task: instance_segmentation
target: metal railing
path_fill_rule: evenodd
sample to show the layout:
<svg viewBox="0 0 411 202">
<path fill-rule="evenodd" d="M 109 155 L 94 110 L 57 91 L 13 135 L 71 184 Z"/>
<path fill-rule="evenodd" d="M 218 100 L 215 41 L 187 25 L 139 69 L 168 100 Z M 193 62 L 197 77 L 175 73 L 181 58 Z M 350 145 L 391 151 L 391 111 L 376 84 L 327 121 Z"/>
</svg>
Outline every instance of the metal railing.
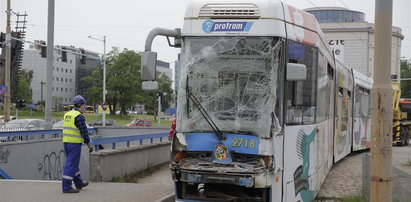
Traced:
<svg viewBox="0 0 411 202">
<path fill-rule="evenodd" d="M 91 144 L 93 144 L 95 148 L 95 152 L 99 150 L 99 145 L 106 144 L 112 144 L 112 149 L 116 149 L 116 143 L 121 143 L 126 142 L 126 146 L 130 148 L 130 143 L 133 141 L 139 141 L 139 145 L 143 145 L 143 140 L 147 140 L 150 139 L 150 144 L 154 143 L 154 140 L 158 138 L 161 143 L 163 140 L 163 138 L 167 138 L 168 141 L 170 141 L 169 135 L 168 131 L 167 133 L 143 134 L 140 134 L 124 136 L 113 137 L 99 138 L 95 138 L 91 139 Z"/>
<path fill-rule="evenodd" d="M 3 132 L 5 131 L 0 132 L 0 142 L 4 142 L 28 140 L 29 140 L 32 136 L 34 140 L 34 137 L 38 137 L 39 139 L 54 138 L 60 138 L 62 134 L 62 130 L 60 129 L 55 129 L 51 130 L 29 130 L 15 131 L 11 131 Z M 96 134 L 96 129 L 92 128 L 94 129 L 88 129 L 89 133 L 90 136 Z"/>
<path fill-rule="evenodd" d="M 0 128 L 0 132 L 6 132 L 21 131 L 27 131 L 40 130 L 44 130 L 44 128 Z"/>
<path fill-rule="evenodd" d="M 95 137 L 96 133 L 96 129 L 88 129 L 91 140 L 91 144 L 95 147 L 95 151 L 99 151 L 101 145 L 106 144 L 112 144 L 112 149 L 116 149 L 116 143 L 126 143 L 126 147 L 130 147 L 132 141 L 138 141 L 139 145 L 143 145 L 144 140 L 150 140 L 151 145 L 155 140 L 159 139 L 159 142 L 163 142 L 163 140 L 170 141 L 169 134 L 168 132 L 163 133 L 145 134 L 139 134 L 123 136 L 111 137 L 107 137 L 103 138 Z M 51 130 L 42 130 L 18 131 L 0 132 L 0 142 L 22 141 L 34 139 L 34 137 L 38 137 L 35 140 L 42 139 L 61 138 L 62 133 L 62 129 L 55 129 Z"/>
</svg>

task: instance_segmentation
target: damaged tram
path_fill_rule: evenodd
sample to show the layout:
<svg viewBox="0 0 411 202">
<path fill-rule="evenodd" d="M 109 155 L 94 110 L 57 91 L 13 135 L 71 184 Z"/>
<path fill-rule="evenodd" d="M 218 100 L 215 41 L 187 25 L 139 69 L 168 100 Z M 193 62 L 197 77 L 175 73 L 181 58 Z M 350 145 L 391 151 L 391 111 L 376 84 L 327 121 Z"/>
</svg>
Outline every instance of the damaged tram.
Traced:
<svg viewBox="0 0 411 202">
<path fill-rule="evenodd" d="M 173 136 L 170 167 L 175 185 L 175 197 L 177 201 L 301 201 L 306 202 L 313 201 L 332 165 L 354 150 L 370 148 L 370 99 L 371 79 L 349 68 L 341 62 L 335 60 L 330 49 L 314 16 L 285 4 L 278 0 L 221 0 L 217 1 L 207 0 L 205 1 L 194 1 L 187 7 L 183 29 L 167 30 L 158 28 L 152 31 L 146 41 L 146 51 L 142 53 L 142 79 L 147 81 L 142 88 L 155 89 L 155 72 L 156 53 L 151 51 L 151 43 L 155 36 L 160 35 L 175 38 L 175 47 L 181 47 L 180 80 L 178 85 L 176 130 Z"/>
</svg>

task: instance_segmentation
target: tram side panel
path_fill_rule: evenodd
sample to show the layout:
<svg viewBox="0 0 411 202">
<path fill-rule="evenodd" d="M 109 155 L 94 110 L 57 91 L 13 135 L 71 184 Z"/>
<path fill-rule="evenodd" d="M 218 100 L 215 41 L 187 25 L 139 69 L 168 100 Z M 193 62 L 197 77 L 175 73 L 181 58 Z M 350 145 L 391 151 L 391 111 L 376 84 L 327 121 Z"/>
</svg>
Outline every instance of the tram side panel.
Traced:
<svg viewBox="0 0 411 202">
<path fill-rule="evenodd" d="M 370 94 L 370 90 L 372 86 L 372 80 L 368 77 L 354 70 L 353 69 L 354 83 L 354 100 L 353 105 L 354 103 L 353 118 L 353 138 L 352 136 L 353 151 L 356 151 L 365 149 L 370 148 L 371 144 L 371 125 Z"/>
<path fill-rule="evenodd" d="M 335 122 L 334 145 L 334 163 L 340 160 L 351 152 L 352 126 L 352 87 L 353 83 L 352 78 L 351 71 L 350 71 L 339 63 L 335 63 L 337 64 L 337 81 L 335 101 Z"/>
<path fill-rule="evenodd" d="M 286 114 L 284 140 L 284 201 L 302 201 L 304 202 L 313 201 L 332 165 L 332 157 L 333 121 L 333 99 L 331 95 L 334 89 L 332 77 L 328 75 L 326 62 L 324 57 L 315 47 L 292 41 L 289 41 L 289 61 L 306 65 L 307 69 L 307 79 L 304 81 L 287 81 L 285 86 L 286 106 Z"/>
<path fill-rule="evenodd" d="M 325 47 L 321 47 L 320 49 L 318 61 L 319 61 L 318 68 L 318 76 L 317 83 L 318 81 L 317 92 L 317 108 L 316 119 L 319 124 L 319 130 L 325 133 L 322 146 L 320 149 L 323 156 L 320 158 L 325 160 L 320 163 L 324 164 L 324 168 L 327 172 L 333 164 L 333 150 L 334 124 L 335 88 L 335 70 L 333 66 L 332 67 L 333 61 L 331 55 L 327 52 Z M 325 120 L 325 124 L 321 125 Z"/>
</svg>

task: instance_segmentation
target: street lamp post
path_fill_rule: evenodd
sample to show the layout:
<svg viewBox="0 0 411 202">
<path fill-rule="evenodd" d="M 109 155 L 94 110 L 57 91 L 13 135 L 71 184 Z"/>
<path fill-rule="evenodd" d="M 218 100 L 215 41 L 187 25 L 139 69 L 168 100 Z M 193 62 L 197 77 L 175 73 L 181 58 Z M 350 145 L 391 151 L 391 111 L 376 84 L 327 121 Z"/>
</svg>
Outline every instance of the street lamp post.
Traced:
<svg viewBox="0 0 411 202">
<path fill-rule="evenodd" d="M 43 102 L 43 85 L 47 83 L 42 81 L 40 82 L 41 86 L 41 102 Z"/>
<path fill-rule="evenodd" d="M 106 36 L 103 37 L 103 39 L 94 38 L 90 35 L 88 38 L 103 42 L 104 44 L 103 61 L 103 104 L 105 104 L 106 100 Z M 102 122 L 103 126 L 105 126 L 106 112 L 107 111 L 103 110 L 103 118 Z"/>
</svg>

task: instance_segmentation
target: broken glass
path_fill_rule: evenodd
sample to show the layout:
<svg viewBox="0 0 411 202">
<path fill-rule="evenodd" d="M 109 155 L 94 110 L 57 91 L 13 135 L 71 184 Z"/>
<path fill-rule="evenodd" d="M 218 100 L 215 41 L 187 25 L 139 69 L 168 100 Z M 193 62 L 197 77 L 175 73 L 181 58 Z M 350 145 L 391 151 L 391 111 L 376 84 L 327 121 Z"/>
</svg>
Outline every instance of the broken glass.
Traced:
<svg viewBox="0 0 411 202">
<path fill-rule="evenodd" d="M 183 44 L 180 82 L 179 89 L 177 115 L 177 132 L 213 132 L 212 128 L 198 109 L 188 98 L 187 91 L 195 96 L 219 129 L 225 133 L 242 133 L 267 137 L 271 134 L 278 135 L 281 129 L 275 110 L 278 103 L 278 70 L 280 63 L 280 52 L 283 45 L 283 40 L 272 37 L 186 37 Z"/>
</svg>

